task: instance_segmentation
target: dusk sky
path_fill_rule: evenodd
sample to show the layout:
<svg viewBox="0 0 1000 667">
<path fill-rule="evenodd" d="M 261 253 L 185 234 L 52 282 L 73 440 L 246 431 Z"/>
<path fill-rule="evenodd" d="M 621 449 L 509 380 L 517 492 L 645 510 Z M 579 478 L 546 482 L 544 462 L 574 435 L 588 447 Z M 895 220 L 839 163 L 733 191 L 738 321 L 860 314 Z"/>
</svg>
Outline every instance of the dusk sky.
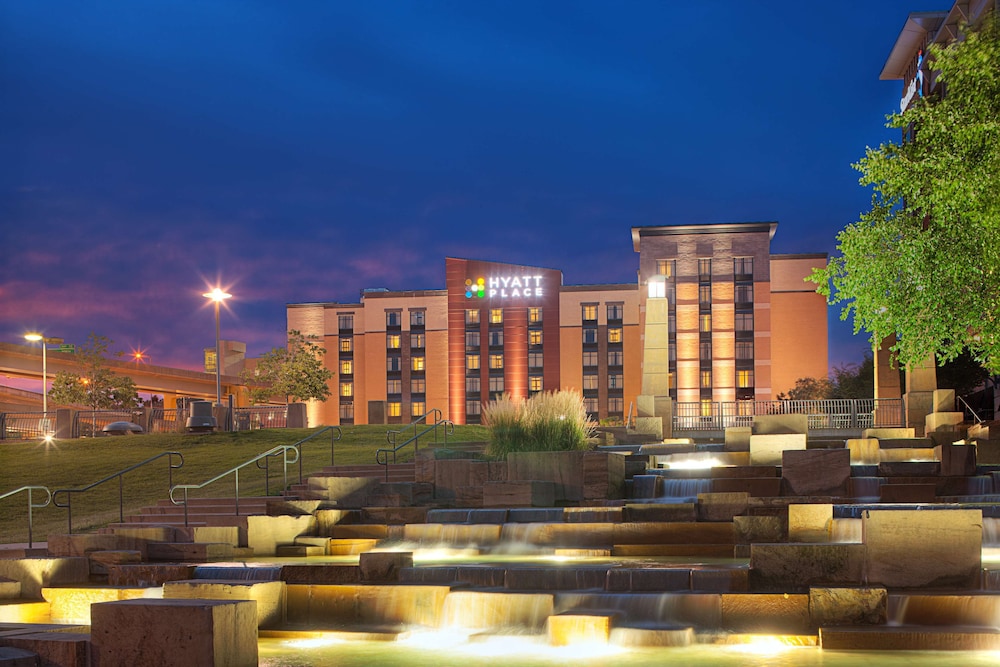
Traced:
<svg viewBox="0 0 1000 667">
<path fill-rule="evenodd" d="M 48 0 L 0 0 L 0 341 L 18 344 L 31 329 L 81 345 L 91 331 L 113 339 L 115 350 L 144 349 L 154 364 L 199 369 L 204 348 L 214 346 L 214 318 L 203 292 L 218 284 L 235 294 L 222 314 L 222 338 L 245 341 L 252 357 L 284 343 L 286 302 L 358 301 L 361 288 L 444 289 L 446 255 L 561 269 L 566 284 L 634 282 L 638 263 L 629 230 L 631 226 L 777 220 L 775 253 L 835 252 L 835 234 L 867 208 L 871 197 L 851 167 L 869 146 L 899 137 L 884 127 L 886 114 L 898 109 L 902 83 L 879 81 L 878 75 L 909 12 L 950 9 L 951 0 L 728 1 L 388 1 L 120 0 L 91 3 Z M 830 309 L 832 365 L 860 361 L 869 343 L 852 335 L 837 306 Z"/>
</svg>

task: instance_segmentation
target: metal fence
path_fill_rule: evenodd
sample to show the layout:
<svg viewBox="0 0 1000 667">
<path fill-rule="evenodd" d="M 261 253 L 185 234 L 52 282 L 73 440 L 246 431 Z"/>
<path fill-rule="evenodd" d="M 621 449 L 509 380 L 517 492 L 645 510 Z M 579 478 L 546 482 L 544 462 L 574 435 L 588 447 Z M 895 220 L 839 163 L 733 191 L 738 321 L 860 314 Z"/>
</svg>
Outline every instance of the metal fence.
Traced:
<svg viewBox="0 0 1000 667">
<path fill-rule="evenodd" d="M 107 435 L 101 430 L 110 423 L 119 421 L 141 423 L 143 413 L 142 409 L 134 410 L 127 409 L 123 410 L 91 410 L 75 412 L 73 416 L 72 437 L 99 437 Z"/>
<path fill-rule="evenodd" d="M 676 403 L 674 407 L 673 424 L 674 431 L 684 431 L 723 430 L 730 427 L 747 427 L 752 425 L 755 416 L 783 414 L 807 414 L 809 428 L 817 430 L 851 430 L 905 426 L 902 399 L 825 399 L 812 401 L 794 400 L 770 401 L 721 401 L 698 403 Z"/>
<path fill-rule="evenodd" d="M 256 430 L 268 428 L 284 428 L 287 423 L 287 405 L 279 406 L 258 406 L 233 409 L 232 424 L 232 431 L 238 431 Z"/>
<path fill-rule="evenodd" d="M 24 413 L 0 413 L 0 439 L 21 440 L 39 439 L 55 432 L 55 418 L 53 414 L 40 412 L 26 412 Z"/>
</svg>

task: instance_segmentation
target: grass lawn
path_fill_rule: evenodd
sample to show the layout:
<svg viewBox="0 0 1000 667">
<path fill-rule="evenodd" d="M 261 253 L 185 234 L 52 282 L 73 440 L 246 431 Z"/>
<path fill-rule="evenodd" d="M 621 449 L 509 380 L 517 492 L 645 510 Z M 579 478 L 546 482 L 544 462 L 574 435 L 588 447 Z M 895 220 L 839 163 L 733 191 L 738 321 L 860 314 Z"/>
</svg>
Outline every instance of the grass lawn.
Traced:
<svg viewBox="0 0 1000 667">
<path fill-rule="evenodd" d="M 276 429 L 229 433 L 191 434 L 154 434 L 62 440 L 47 444 L 36 441 L 0 442 L 0 495 L 26 485 L 40 485 L 50 489 L 81 488 L 169 450 L 183 455 L 183 467 L 172 471 L 172 484 L 200 484 L 279 445 L 291 445 L 321 429 L 308 429 Z M 164 457 L 101 485 L 88 492 L 72 494 L 73 532 L 85 532 L 119 520 L 119 492 L 126 516 L 169 496 L 168 461 L 180 462 L 178 457 Z M 387 446 L 387 425 L 343 426 L 343 439 L 331 444 L 329 433 L 316 436 L 302 447 L 302 468 L 304 477 L 331 464 L 331 445 L 336 465 L 375 463 L 375 450 Z M 0 543 L 28 542 L 27 493 L 20 493 L 0 501 Z M 65 533 L 68 529 L 67 509 L 51 506 L 33 510 L 33 541 L 42 542 L 49 533 Z M 240 497 L 265 495 L 265 471 L 252 464 L 240 471 Z M 447 443 L 488 441 L 488 430 L 483 426 L 456 426 Z M 232 474 L 198 491 L 191 492 L 191 497 L 232 497 L 235 487 Z M 283 483 L 281 456 L 269 459 L 270 494 L 279 494 Z M 397 462 L 412 461 L 413 449 L 411 445 L 398 453 Z M 289 484 L 298 482 L 298 462 L 288 467 Z M 421 448 L 434 443 L 433 436 L 421 437 Z M 44 492 L 34 497 L 44 499 Z"/>
</svg>

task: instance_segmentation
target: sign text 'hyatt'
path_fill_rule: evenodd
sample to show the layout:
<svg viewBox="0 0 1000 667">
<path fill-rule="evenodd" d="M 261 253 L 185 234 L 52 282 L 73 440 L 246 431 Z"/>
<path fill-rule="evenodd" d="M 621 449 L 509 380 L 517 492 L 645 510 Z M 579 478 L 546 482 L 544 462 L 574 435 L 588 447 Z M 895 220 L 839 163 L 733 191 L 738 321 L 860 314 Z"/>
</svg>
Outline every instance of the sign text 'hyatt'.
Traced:
<svg viewBox="0 0 1000 667">
<path fill-rule="evenodd" d="M 466 292 L 466 298 L 502 298 L 538 297 L 543 296 L 544 290 L 542 281 L 543 277 L 539 275 L 523 275 L 521 276 L 506 276 L 472 279 L 465 280 Z"/>
</svg>

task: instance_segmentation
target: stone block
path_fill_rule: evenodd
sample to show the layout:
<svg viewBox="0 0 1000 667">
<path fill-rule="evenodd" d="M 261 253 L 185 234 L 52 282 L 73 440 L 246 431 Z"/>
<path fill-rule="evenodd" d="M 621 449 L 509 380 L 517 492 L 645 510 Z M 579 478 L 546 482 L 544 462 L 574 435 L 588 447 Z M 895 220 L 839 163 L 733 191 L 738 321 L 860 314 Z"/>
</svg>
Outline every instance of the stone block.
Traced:
<svg viewBox="0 0 1000 667">
<path fill-rule="evenodd" d="M 548 617 L 546 630 L 549 646 L 572 646 L 583 642 L 601 644 L 608 643 L 611 626 L 611 616 L 599 614 L 590 615 L 569 613 L 565 613 Z"/>
<path fill-rule="evenodd" d="M 963 626 L 936 628 L 929 627 L 860 626 L 856 627 L 820 627 L 819 632 L 820 643 L 824 651 L 886 651 L 890 650 L 913 651 L 979 651 L 1000 650 L 1000 631 L 992 627 L 975 627 Z"/>
<path fill-rule="evenodd" d="M 421 523 L 427 520 L 428 507 L 366 507 L 361 510 L 361 523 L 368 523 L 390 525 L 402 525 L 414 523 Z"/>
<path fill-rule="evenodd" d="M 932 404 L 934 413 L 943 413 L 955 411 L 956 406 L 955 389 L 935 389 L 932 393 Z"/>
<path fill-rule="evenodd" d="M 790 544 L 750 544 L 750 589 L 757 591 L 780 591 L 805 590 L 814 586 L 858 585 L 863 581 L 866 551 L 863 544 Z"/>
<path fill-rule="evenodd" d="M 692 645 L 697 641 L 692 627 L 661 628 L 645 628 L 613 627 L 610 634 L 610 641 L 614 646 L 633 647 L 680 647 Z"/>
<path fill-rule="evenodd" d="M 809 596 L 804 594 L 723 593 L 722 597 L 722 627 L 731 632 L 742 632 L 788 634 L 804 634 L 810 631 L 809 606 Z"/>
<path fill-rule="evenodd" d="M 148 559 L 155 561 L 199 561 L 229 559 L 233 554 L 233 548 L 230 544 L 214 543 L 199 543 L 184 542 L 180 543 L 153 543 L 148 546 Z"/>
<path fill-rule="evenodd" d="M 988 440 L 980 439 L 975 441 L 977 452 L 977 463 L 985 465 L 1000 465 L 1000 440 Z"/>
<path fill-rule="evenodd" d="M 873 510 L 865 510 L 862 519 L 862 532 L 865 550 L 865 564 L 868 582 L 872 585 L 881 585 L 891 588 L 942 587 L 946 586 L 971 589 L 978 588 L 982 566 L 982 510 L 952 509 L 928 511 L 916 510 Z"/>
<path fill-rule="evenodd" d="M 830 541 L 833 518 L 833 504 L 789 504 L 788 509 L 788 541 L 795 543 L 825 543 Z"/>
<path fill-rule="evenodd" d="M 887 621 L 888 597 L 886 589 L 878 587 L 852 587 L 848 588 L 836 587 L 812 587 L 809 591 L 809 608 L 812 628 L 828 626 L 884 625 Z"/>
<path fill-rule="evenodd" d="M 899 477 L 938 477 L 940 470 L 940 464 L 935 461 L 896 461 L 894 462 L 883 462 L 879 464 L 877 471 L 878 476 L 890 478 Z"/>
<path fill-rule="evenodd" d="M 759 415 L 753 417 L 752 433 L 756 435 L 777 434 L 800 434 L 804 435 L 808 433 L 808 415 L 802 414 L 777 414 L 775 415 Z"/>
<path fill-rule="evenodd" d="M 168 599 L 222 600 L 253 600 L 256 604 L 256 626 L 261 629 L 274 629 L 282 626 L 286 618 L 286 585 L 284 581 L 255 581 L 233 580 L 196 579 L 192 580 L 168 582 L 163 585 L 163 598 Z"/>
<path fill-rule="evenodd" d="M 61 558 L 34 558 L 0 559 L 0 576 L 21 583 L 21 595 L 27 599 L 41 599 L 41 591 L 43 587 L 80 584 L 89 582 L 90 572 L 88 559 L 84 557 L 63 557 Z"/>
<path fill-rule="evenodd" d="M 691 568 L 671 567 L 659 567 L 655 568 L 620 568 L 607 571 L 606 586 L 608 591 L 617 592 L 688 592 L 691 588 Z"/>
<path fill-rule="evenodd" d="M 635 418 L 635 428 L 636 432 L 640 433 L 652 439 L 661 440 L 664 435 L 664 427 L 663 418 L 658 416 L 639 416 Z"/>
<path fill-rule="evenodd" d="M 483 491 L 483 507 L 547 507 L 556 504 L 557 485 L 549 481 L 528 480 L 524 481 L 492 482 L 486 482 Z"/>
<path fill-rule="evenodd" d="M 915 430 L 909 427 L 881 428 L 872 428 L 864 429 L 862 433 L 863 438 L 889 439 L 898 438 L 912 438 L 916 437 Z"/>
<path fill-rule="evenodd" d="M 933 391 L 910 391 L 903 395 L 904 408 L 907 427 L 914 429 L 918 436 L 924 436 L 925 421 L 926 416 L 933 412 Z"/>
<path fill-rule="evenodd" d="M 625 463 L 626 457 L 623 453 L 609 452 L 586 452 L 583 457 L 582 467 L 583 477 L 583 501 L 593 501 L 621 499 L 625 497 Z"/>
<path fill-rule="evenodd" d="M 360 567 L 356 565 L 349 565 L 326 563 L 324 564 L 290 564 L 282 566 L 281 573 L 281 580 L 288 584 L 353 584 L 361 582 Z"/>
<path fill-rule="evenodd" d="M 360 574 L 362 582 L 386 582 L 399 581 L 399 571 L 404 568 L 413 567 L 413 554 L 409 552 L 369 552 L 360 554 L 359 560 Z"/>
<path fill-rule="evenodd" d="M 662 497 L 663 489 L 663 478 L 659 475 L 634 475 L 631 481 L 631 497 L 635 499 L 653 499 Z"/>
<path fill-rule="evenodd" d="M 934 503 L 937 497 L 935 484 L 897 484 L 883 484 L 879 489 L 879 500 L 883 503 Z"/>
<path fill-rule="evenodd" d="M 750 437 L 750 465 L 781 465 L 783 452 L 787 450 L 806 450 L 806 435 L 802 433 L 771 433 L 767 434 L 755 434 Z"/>
<path fill-rule="evenodd" d="M 52 632 L 23 633 L 2 638 L 3 644 L 10 648 L 30 652 L 35 655 L 34 660 L 26 665 L 41 665 L 45 667 L 88 667 L 91 663 L 91 648 L 90 635 L 84 632 Z"/>
<path fill-rule="evenodd" d="M 241 531 L 240 527 L 234 526 L 195 526 L 192 529 L 193 542 L 197 542 L 230 544 L 234 547 L 247 546 L 245 531 Z"/>
<path fill-rule="evenodd" d="M 733 521 L 735 540 L 737 544 L 749 544 L 757 542 L 768 543 L 779 543 L 787 541 L 787 518 L 778 516 L 735 516 Z"/>
<path fill-rule="evenodd" d="M 49 602 L 50 610 L 50 619 L 53 623 L 76 624 L 87 625 L 91 623 L 91 606 L 96 603 L 141 598 L 148 592 L 146 588 L 102 587 L 86 586 L 88 587 L 70 587 L 42 588 L 42 597 Z"/>
<path fill-rule="evenodd" d="M 4 577 L 0 577 L 0 599 L 16 599 L 21 597 L 21 582 Z"/>
<path fill-rule="evenodd" d="M 941 594 L 910 594 L 906 596 L 906 604 L 901 608 L 899 617 L 894 620 L 901 624 L 929 626 L 978 626 L 995 627 L 1000 609 L 1000 596 L 975 594 L 945 593 Z"/>
<path fill-rule="evenodd" d="M 7 667 L 37 667 L 39 663 L 39 655 L 32 651 L 13 647 L 0 646 L 0 666 Z"/>
<path fill-rule="evenodd" d="M 856 439 L 847 439 L 846 446 L 850 453 L 850 458 L 851 464 L 858 465 L 875 465 L 880 462 L 879 453 L 879 440 L 876 438 L 860 438 Z"/>
<path fill-rule="evenodd" d="M 711 492 L 716 493 L 726 493 L 745 492 L 754 498 L 776 497 L 781 495 L 781 479 L 776 477 L 769 478 L 721 478 L 713 479 L 711 483 Z"/>
<path fill-rule="evenodd" d="M 655 521 L 674 522 L 697 521 L 697 504 L 691 503 L 650 504 L 629 504 L 624 507 L 623 521 L 632 522 L 651 522 Z"/>
<path fill-rule="evenodd" d="M 851 452 L 847 449 L 816 449 L 803 451 L 787 450 L 782 453 L 782 479 L 791 496 L 813 496 L 818 495 L 843 496 L 847 495 L 847 482 L 851 475 Z"/>
<path fill-rule="evenodd" d="M 581 501 L 584 497 L 585 480 L 583 473 L 583 463 L 585 452 L 579 451 L 568 451 L 564 452 L 521 452 L 509 454 L 507 458 L 508 482 L 541 481 L 553 484 L 554 501 L 563 504 Z M 485 495 L 484 506 L 494 506 Z"/>
<path fill-rule="evenodd" d="M 241 600 L 142 599 L 95 604 L 92 608 L 91 644 L 95 662 L 102 665 L 157 665 L 161 667 L 255 667 L 258 662 L 256 610 L 254 602 Z"/>
<path fill-rule="evenodd" d="M 133 563 L 140 563 L 142 560 L 142 555 L 140 551 L 136 550 L 122 550 L 120 551 L 97 551 L 90 553 L 89 557 L 90 561 L 90 570 L 91 574 L 103 576 L 108 575 L 108 566 L 112 565 Z"/>
<path fill-rule="evenodd" d="M 277 545 L 293 543 L 297 537 L 305 535 L 312 535 L 316 533 L 317 521 L 312 515 L 296 516 L 269 516 L 258 515 L 247 517 L 247 546 L 252 548 L 255 556 L 268 556 L 275 555 Z"/>
<path fill-rule="evenodd" d="M 368 495 L 375 492 L 381 482 L 376 478 L 358 477 L 315 476 L 307 478 L 310 493 L 319 495 L 343 508 L 359 508 L 364 506 Z"/>
<path fill-rule="evenodd" d="M 750 452 L 750 437 L 752 434 L 752 427 L 727 427 L 724 434 L 725 440 L 724 445 L 725 451 L 731 451 Z"/>
<path fill-rule="evenodd" d="M 972 476 L 976 474 L 977 461 L 976 457 L 977 453 L 975 445 L 944 444 L 935 448 L 936 456 L 940 462 L 940 474 L 944 476 Z"/>
<path fill-rule="evenodd" d="M 702 592 L 747 592 L 749 588 L 749 569 L 741 567 L 731 568 L 693 568 L 691 572 L 691 590 Z"/>
<path fill-rule="evenodd" d="M 964 421 L 964 413 L 960 412 L 934 412 L 925 416 L 925 434 L 948 432 L 953 432 L 958 433 L 957 437 L 962 438 L 960 426 Z"/>
<path fill-rule="evenodd" d="M 734 492 L 732 493 L 699 493 L 697 497 L 697 504 L 698 520 L 705 522 L 731 522 L 734 517 L 746 513 L 750 495 L 746 492 Z"/>
</svg>

